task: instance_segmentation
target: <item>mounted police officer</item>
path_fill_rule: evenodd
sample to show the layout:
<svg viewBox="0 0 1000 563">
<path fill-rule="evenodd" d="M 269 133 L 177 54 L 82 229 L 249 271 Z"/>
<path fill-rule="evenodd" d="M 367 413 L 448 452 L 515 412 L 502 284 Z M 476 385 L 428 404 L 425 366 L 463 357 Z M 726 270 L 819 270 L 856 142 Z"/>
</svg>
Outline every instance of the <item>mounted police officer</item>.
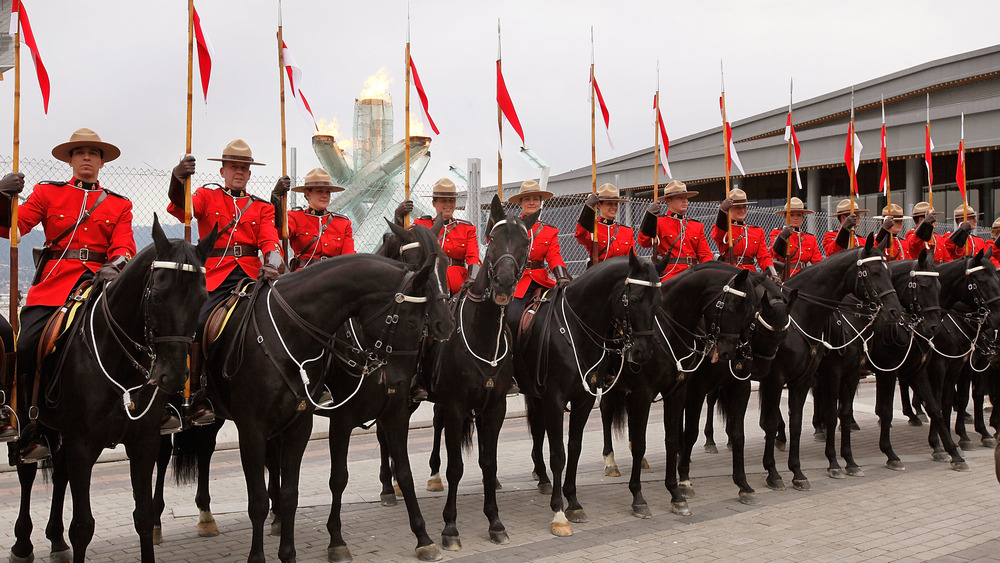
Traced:
<svg viewBox="0 0 1000 563">
<path fill-rule="evenodd" d="M 856 207 L 852 208 L 850 199 L 843 199 L 838 203 L 835 216 L 839 221 L 839 230 L 826 232 L 823 239 L 823 249 L 827 258 L 841 251 L 851 247 L 851 238 L 853 231 L 857 224 L 858 216 L 869 211 Z M 854 246 L 864 246 L 865 241 L 861 236 L 854 235 Z"/>
<path fill-rule="evenodd" d="M 52 156 L 72 166 L 74 176 L 67 182 L 42 182 L 36 185 L 25 203 L 19 207 L 17 227 L 22 236 L 40 223 L 45 233 L 46 248 L 19 317 L 20 327 L 17 339 L 17 369 L 27 395 L 33 403 L 38 398 L 32 387 L 36 379 L 38 348 L 43 329 L 50 318 L 66 301 L 75 287 L 88 279 L 97 284 L 111 282 L 136 251 L 132 227 L 132 204 L 129 200 L 102 187 L 97 179 L 103 165 L 119 157 L 120 149 L 104 141 L 93 131 L 85 128 L 74 131 L 69 141 L 53 147 Z M 21 462 L 32 463 L 50 456 L 50 446 L 36 431 L 35 424 L 22 425 Z M 23 187 L 23 175 L 16 175 L 18 182 L 10 182 L 6 176 L 0 188 L 6 197 L 16 197 Z M 9 205 L 0 205 L 0 236 L 10 238 Z"/>
<path fill-rule="evenodd" d="M 586 248 L 589 255 L 588 267 L 593 264 L 595 254 L 598 262 L 617 256 L 627 255 L 634 248 L 634 231 L 629 227 L 618 224 L 615 220 L 619 210 L 619 204 L 629 201 L 620 197 L 618 188 L 609 182 L 599 187 L 596 192 L 589 195 L 581 212 L 574 235 L 577 241 Z"/>
<path fill-rule="evenodd" d="M 464 284 L 471 284 L 479 271 L 481 263 L 479 254 L 476 228 L 472 223 L 454 217 L 457 199 L 457 190 L 455 185 L 449 178 L 441 178 L 434 184 L 432 192 L 432 204 L 436 212 L 441 215 L 445 223 L 438 237 L 440 246 L 451 261 L 447 271 L 448 289 L 452 295 L 458 293 Z M 413 210 L 412 200 L 404 200 L 396 209 L 394 219 L 402 226 L 404 217 Z M 426 215 L 414 220 L 412 224 L 432 228 L 436 218 Z"/>
<path fill-rule="evenodd" d="M 810 265 L 819 262 L 823 259 L 816 236 L 801 229 L 804 216 L 815 212 L 804 207 L 804 203 L 797 197 L 792 197 L 789 204 L 788 209 L 783 208 L 775 211 L 775 215 L 789 215 L 788 223 L 784 228 L 772 230 L 769 237 L 772 242 L 771 248 L 772 258 L 777 268 L 782 269 L 784 279 L 788 278 Z"/>
<path fill-rule="evenodd" d="M 916 224 L 915 228 L 907 233 L 904 244 L 908 259 L 915 259 L 919 257 L 921 251 L 927 249 L 937 263 L 949 262 L 951 258 L 947 250 L 944 236 L 934 232 L 934 227 L 938 213 L 926 202 L 919 202 L 913 206 L 912 216 Z"/>
<path fill-rule="evenodd" d="M 720 252 L 720 260 L 740 268 L 755 271 L 759 269 L 777 280 L 777 273 L 768 249 L 763 229 L 746 222 L 748 205 L 756 202 L 748 200 L 745 191 L 736 188 L 730 191 L 730 195 L 720 203 L 716 221 L 711 230 L 711 236 Z M 733 244 L 729 244 L 729 237 L 731 237 Z M 730 216 L 732 228 L 729 230 Z"/>
<path fill-rule="evenodd" d="M 688 191 L 685 184 L 677 180 L 673 180 L 665 187 L 663 196 L 649 205 L 643 218 L 637 240 L 640 247 L 649 248 L 654 247 L 654 240 L 658 241 L 654 254 L 654 263 L 662 257 L 669 261 L 661 280 L 667 280 L 681 273 L 696 264 L 712 260 L 713 256 L 701 223 L 685 216 L 689 203 L 689 199 L 698 195 L 698 191 Z M 666 214 L 662 215 L 665 200 L 666 206 Z"/>
<path fill-rule="evenodd" d="M 946 249 L 952 261 L 967 256 L 974 256 L 978 251 L 987 249 L 990 243 L 978 236 L 972 234 L 976 228 L 978 216 L 973 208 L 963 203 L 954 210 L 954 218 L 955 230 L 944 235 Z"/>
<path fill-rule="evenodd" d="M 289 260 L 289 270 L 294 271 L 333 257 L 355 253 L 351 219 L 344 215 L 328 211 L 331 193 L 343 191 L 344 188 L 333 184 L 331 176 L 322 168 L 315 168 L 307 173 L 303 185 L 291 188 L 292 192 L 303 193 L 307 203 L 306 207 L 293 209 L 288 212 L 289 229 L 288 228 L 289 243 L 294 257 Z M 279 209 L 281 199 L 288 191 L 287 185 L 279 181 L 272 192 L 271 202 L 275 209 Z M 275 212 L 275 229 L 280 233 L 282 226 L 282 214 Z"/>
<path fill-rule="evenodd" d="M 902 207 L 896 204 L 891 204 L 884 207 L 881 216 L 876 216 L 875 219 L 881 219 L 883 222 L 876 236 L 876 243 L 881 244 L 888 238 L 891 237 L 891 245 L 887 244 L 885 254 L 889 261 L 906 259 L 906 254 L 903 245 L 903 241 L 901 235 L 904 220 L 910 218 L 903 215 L 903 211 Z"/>
<path fill-rule="evenodd" d="M 264 164 L 253 160 L 251 148 L 241 139 L 235 139 L 223 149 L 221 158 L 207 159 L 223 163 L 219 171 L 224 180 L 225 186 L 214 188 L 203 186 L 192 195 L 192 216 L 198 221 L 199 237 L 209 236 L 213 228 L 218 228 L 219 236 L 206 262 L 206 275 L 208 299 L 201 311 L 198 322 L 199 334 L 192 345 L 190 378 L 194 381 L 201 379 L 202 349 L 200 333 L 211 311 L 228 297 L 246 277 L 268 280 L 277 279 L 284 267 L 279 237 L 275 228 L 275 211 L 271 203 L 248 193 L 245 188 L 251 175 L 250 166 Z M 184 182 L 195 172 L 195 158 L 187 154 L 173 170 L 168 193 L 170 201 L 166 211 L 180 220 L 184 220 Z M 189 414 L 192 425 L 211 424 L 215 418 L 214 410 L 204 394 L 203 386 Z M 179 427 L 180 422 L 172 413 L 172 408 L 167 407 L 160 432 L 168 432 Z M 287 189 L 290 184 L 289 176 L 281 176 L 277 182 L 274 190 Z M 263 252 L 263 263 L 258 255 Z"/>
</svg>

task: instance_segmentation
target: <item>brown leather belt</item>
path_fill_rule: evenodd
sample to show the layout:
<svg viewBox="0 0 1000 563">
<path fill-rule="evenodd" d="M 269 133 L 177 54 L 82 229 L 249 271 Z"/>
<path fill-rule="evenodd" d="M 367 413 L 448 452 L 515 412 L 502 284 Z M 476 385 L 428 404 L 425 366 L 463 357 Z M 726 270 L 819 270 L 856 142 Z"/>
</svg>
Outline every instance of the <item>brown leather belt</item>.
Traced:
<svg viewBox="0 0 1000 563">
<path fill-rule="evenodd" d="M 233 256 L 239 258 L 245 256 L 257 257 L 259 250 L 256 246 L 237 244 L 235 245 L 224 249 L 220 248 L 213 249 L 210 253 L 209 257 L 214 257 Z"/>
<path fill-rule="evenodd" d="M 71 249 L 64 251 L 66 252 L 53 251 L 52 255 L 61 259 L 78 260 L 85 262 L 94 262 L 105 263 L 107 260 L 107 254 L 105 253 L 91 251 L 85 247 L 81 249 Z"/>
<path fill-rule="evenodd" d="M 545 265 L 544 261 L 536 260 L 528 260 L 525 266 L 525 270 L 538 269 L 544 269 Z"/>
<path fill-rule="evenodd" d="M 460 259 L 451 258 L 450 261 L 450 265 L 453 266 L 462 267 L 466 267 L 466 264 L 464 260 Z"/>
<path fill-rule="evenodd" d="M 666 260 L 666 265 L 676 265 L 680 264 L 687 265 L 693 265 L 697 264 L 696 259 L 688 257 L 684 258 L 670 258 Z"/>
<path fill-rule="evenodd" d="M 796 262 L 791 265 L 791 269 L 794 270 L 800 270 L 805 269 L 808 265 L 809 267 L 810 263 L 804 262 Z"/>
<path fill-rule="evenodd" d="M 728 257 L 723 259 L 724 262 L 735 266 L 751 265 L 755 265 L 755 259 L 751 257 L 744 257 L 734 258 Z"/>
</svg>

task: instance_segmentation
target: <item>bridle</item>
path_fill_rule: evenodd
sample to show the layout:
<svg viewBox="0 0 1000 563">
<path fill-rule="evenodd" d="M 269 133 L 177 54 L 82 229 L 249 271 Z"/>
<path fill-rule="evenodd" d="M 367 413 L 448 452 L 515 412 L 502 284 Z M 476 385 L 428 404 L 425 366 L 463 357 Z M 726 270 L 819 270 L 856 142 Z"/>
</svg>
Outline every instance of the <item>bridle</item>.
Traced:
<svg viewBox="0 0 1000 563">
<path fill-rule="evenodd" d="M 919 326 L 924 323 L 926 314 L 928 313 L 942 310 L 941 305 L 925 307 L 921 305 L 919 291 L 921 287 L 917 278 L 922 277 L 930 277 L 935 278 L 939 277 L 939 272 L 935 271 L 921 270 L 917 269 L 918 264 L 915 260 L 908 275 L 909 279 L 906 284 L 906 293 L 910 299 L 903 299 L 904 295 L 900 295 L 900 300 L 904 305 L 906 313 L 911 319 L 908 328 L 912 331 L 917 331 Z"/>
</svg>

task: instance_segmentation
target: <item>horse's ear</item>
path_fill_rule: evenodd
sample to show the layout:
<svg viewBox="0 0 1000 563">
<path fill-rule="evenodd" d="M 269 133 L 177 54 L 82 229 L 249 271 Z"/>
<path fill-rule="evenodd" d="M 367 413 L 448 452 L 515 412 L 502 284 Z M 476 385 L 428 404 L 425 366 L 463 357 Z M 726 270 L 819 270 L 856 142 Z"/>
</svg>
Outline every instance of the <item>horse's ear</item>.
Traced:
<svg viewBox="0 0 1000 563">
<path fill-rule="evenodd" d="M 883 253 L 887 253 L 889 246 L 890 241 L 892 237 L 887 236 L 880 241 L 877 246 Z"/>
<path fill-rule="evenodd" d="M 401 240 L 405 240 L 408 231 L 402 227 L 393 222 L 388 220 L 383 217 L 385 221 L 394 235 Z"/>
<path fill-rule="evenodd" d="M 417 272 L 413 280 L 413 287 L 416 288 L 422 289 L 428 281 L 431 274 L 433 272 L 436 265 L 436 254 L 432 253 L 426 258 L 423 266 Z"/>
<path fill-rule="evenodd" d="M 991 245 L 985 249 L 984 254 L 984 258 L 988 259 L 989 261 L 992 257 L 994 245 Z"/>
<path fill-rule="evenodd" d="M 984 252 L 981 248 L 976 254 L 973 262 L 977 265 L 981 263 L 984 256 Z"/>
<path fill-rule="evenodd" d="M 669 264 L 669 256 L 662 259 L 654 264 L 657 274 L 661 279 L 666 269 Z"/>
<path fill-rule="evenodd" d="M 536 223 L 539 217 L 540 210 L 533 213 L 522 218 L 523 223 L 524 222 L 527 229 L 531 230 Z"/>
<path fill-rule="evenodd" d="M 438 213 L 432 226 L 431 231 L 435 238 L 439 237 L 440 234 L 445 224 L 445 221 L 442 214 Z"/>
<path fill-rule="evenodd" d="M 495 223 L 503 220 L 506 216 L 502 203 L 498 195 L 495 193 L 490 205 L 490 218 L 491 222 Z"/>
<path fill-rule="evenodd" d="M 745 269 L 741 269 L 739 273 L 735 276 L 734 280 L 733 285 L 738 285 L 742 284 L 746 282 L 749 276 L 750 271 Z"/>
<path fill-rule="evenodd" d="M 867 238 L 866 237 L 865 247 L 866 253 L 870 252 L 874 246 L 874 235 L 870 232 Z"/>
<path fill-rule="evenodd" d="M 156 248 L 157 256 L 162 259 L 168 257 L 170 254 L 170 243 L 161 227 L 156 213 L 154 213 L 154 218 L 152 228 L 152 237 Z"/>
<path fill-rule="evenodd" d="M 926 248 L 922 248 L 917 260 L 918 264 L 925 265 L 927 260 L 928 253 Z"/>
<path fill-rule="evenodd" d="M 219 229 L 218 224 L 216 224 L 208 236 L 201 239 L 197 245 L 197 251 L 203 263 L 206 262 L 219 236 Z"/>
<path fill-rule="evenodd" d="M 799 291 L 796 287 L 796 289 L 792 289 L 786 301 L 786 309 L 790 311 L 797 300 L 799 295 Z"/>
</svg>

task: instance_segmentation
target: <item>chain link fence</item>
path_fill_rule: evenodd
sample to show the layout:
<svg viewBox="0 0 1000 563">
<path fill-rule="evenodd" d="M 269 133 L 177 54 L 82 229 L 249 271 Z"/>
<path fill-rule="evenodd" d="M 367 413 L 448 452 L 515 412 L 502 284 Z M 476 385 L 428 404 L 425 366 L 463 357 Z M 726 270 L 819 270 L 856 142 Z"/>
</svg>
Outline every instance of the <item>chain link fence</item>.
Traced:
<svg viewBox="0 0 1000 563">
<path fill-rule="evenodd" d="M 137 249 L 151 243 L 151 226 L 155 212 L 168 237 L 183 237 L 183 224 L 166 213 L 168 187 L 171 170 L 107 165 L 100 172 L 101 185 L 130 199 L 133 204 L 133 224 Z M 354 205 L 351 215 L 358 252 L 374 252 L 387 229 L 383 217 L 390 220 L 397 201 L 403 200 L 404 188 L 400 183 L 390 183 L 365 191 L 363 206 Z M 589 251 L 573 237 L 580 210 L 588 194 L 553 197 L 545 203 L 541 216 L 543 221 L 559 229 L 562 254 L 571 273 L 578 274 L 585 268 Z M 73 173 L 67 164 L 51 159 L 21 159 L 19 170 L 25 174 L 28 187 L 21 195 L 22 201 L 30 195 L 33 185 L 44 180 L 68 180 Z M 19 256 L 19 287 L 22 297 L 26 294 L 34 269 L 29 248 L 44 245 L 44 236 L 39 226 L 22 238 Z M 783 216 L 774 213 L 784 207 L 762 207 L 750 206 L 747 221 L 761 227 L 767 233 L 784 226 Z M 480 195 L 479 200 L 482 205 L 479 210 L 459 208 L 455 216 L 475 223 L 479 234 L 481 253 L 485 253 L 484 228 L 489 216 L 487 196 Z M 620 205 L 618 221 L 637 230 L 650 199 L 634 199 Z M 433 213 L 431 183 L 422 183 L 411 187 L 410 197 L 415 203 L 414 216 Z M 691 200 L 687 216 L 702 222 L 708 232 L 715 220 L 718 203 Z M 819 237 L 836 227 L 836 220 L 822 211 L 806 216 L 803 228 Z M 277 177 L 254 174 L 248 183 L 248 192 L 268 200 Z M 9 253 L 0 253 L 0 302 L 9 294 L 10 264 Z M 212 165 L 201 163 L 201 170 L 192 179 L 193 186 L 222 181 Z M 878 229 L 881 222 L 866 215 L 859 220 L 856 232 L 864 236 Z M 942 218 L 936 230 L 943 233 L 953 229 L 950 218 Z M 12 159 L 0 157 L 0 172 L 5 173 L 12 169 Z M 291 194 L 290 205 L 306 205 L 300 194 Z M 506 212 L 514 214 L 520 211 L 517 205 L 505 203 Z M 636 248 L 639 255 L 650 256 L 652 249 Z M 331 211 L 339 211 L 335 193 L 331 203 Z M 988 224 L 977 233 L 989 238 Z M 909 218 L 904 224 L 904 233 L 914 226 Z M 714 242 L 710 241 L 713 252 L 717 252 Z"/>
</svg>

